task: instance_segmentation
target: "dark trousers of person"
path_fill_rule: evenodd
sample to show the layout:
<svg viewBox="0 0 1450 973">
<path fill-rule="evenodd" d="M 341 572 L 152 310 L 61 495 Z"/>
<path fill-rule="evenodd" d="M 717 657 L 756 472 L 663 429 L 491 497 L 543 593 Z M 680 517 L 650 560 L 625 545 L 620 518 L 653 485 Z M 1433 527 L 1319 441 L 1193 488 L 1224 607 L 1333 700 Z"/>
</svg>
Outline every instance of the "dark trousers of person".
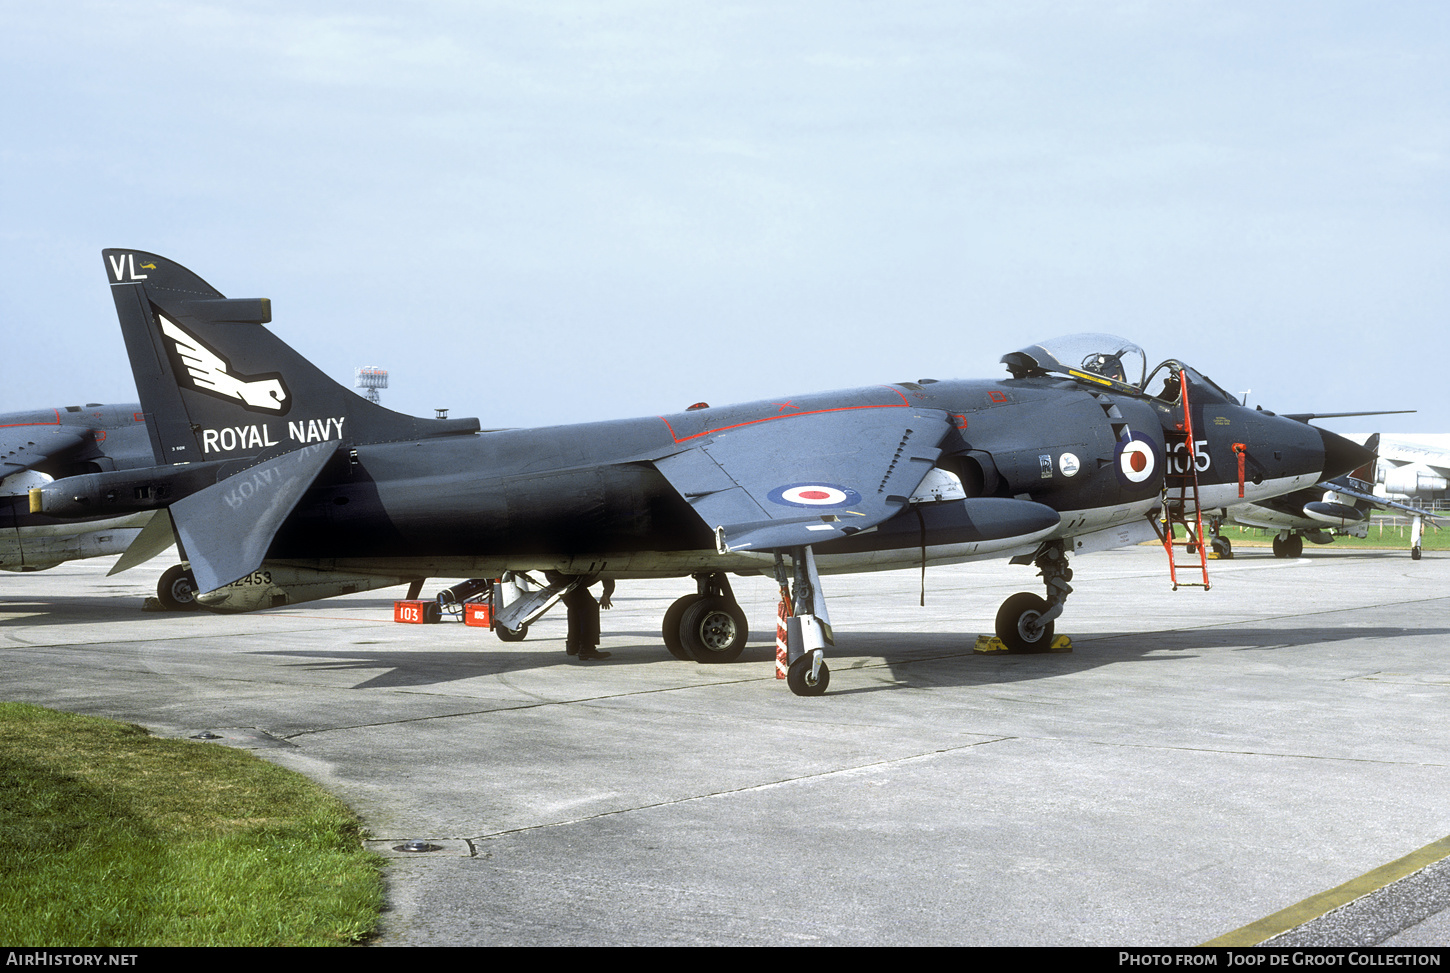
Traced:
<svg viewBox="0 0 1450 973">
<path fill-rule="evenodd" d="M 561 598 L 567 609 L 567 628 L 566 649 L 569 655 L 576 655 L 580 649 L 594 649 L 599 644 L 601 633 L 599 604 L 584 585 L 577 585 Z"/>
</svg>

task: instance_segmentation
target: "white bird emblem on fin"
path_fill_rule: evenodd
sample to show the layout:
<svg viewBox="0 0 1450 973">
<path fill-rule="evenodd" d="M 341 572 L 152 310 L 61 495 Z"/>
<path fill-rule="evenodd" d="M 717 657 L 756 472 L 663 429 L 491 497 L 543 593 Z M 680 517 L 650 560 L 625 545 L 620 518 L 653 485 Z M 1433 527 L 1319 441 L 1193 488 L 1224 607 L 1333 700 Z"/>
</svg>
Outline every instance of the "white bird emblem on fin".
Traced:
<svg viewBox="0 0 1450 973">
<path fill-rule="evenodd" d="M 230 373 L 228 363 L 180 326 L 163 315 L 157 314 L 164 335 L 171 339 L 196 388 L 239 401 L 250 408 L 281 412 L 288 397 L 287 390 L 277 378 L 245 380 Z"/>
</svg>

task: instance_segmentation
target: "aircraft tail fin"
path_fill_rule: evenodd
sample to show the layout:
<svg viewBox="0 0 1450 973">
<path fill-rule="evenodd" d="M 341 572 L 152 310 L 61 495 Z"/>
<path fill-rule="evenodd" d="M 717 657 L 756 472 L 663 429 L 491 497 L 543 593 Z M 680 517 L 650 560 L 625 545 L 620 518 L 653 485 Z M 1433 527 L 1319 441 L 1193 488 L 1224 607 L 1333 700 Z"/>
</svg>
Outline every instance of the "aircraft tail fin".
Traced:
<svg viewBox="0 0 1450 973">
<path fill-rule="evenodd" d="M 103 257 L 137 386 L 159 460 L 164 463 L 225 459 L 258 461 L 316 443 L 339 441 L 347 446 L 477 432 L 477 419 L 423 419 L 387 410 L 334 381 L 266 328 L 272 312 L 268 299 L 229 299 L 184 266 L 157 255 L 136 250 L 106 249 Z"/>
</svg>

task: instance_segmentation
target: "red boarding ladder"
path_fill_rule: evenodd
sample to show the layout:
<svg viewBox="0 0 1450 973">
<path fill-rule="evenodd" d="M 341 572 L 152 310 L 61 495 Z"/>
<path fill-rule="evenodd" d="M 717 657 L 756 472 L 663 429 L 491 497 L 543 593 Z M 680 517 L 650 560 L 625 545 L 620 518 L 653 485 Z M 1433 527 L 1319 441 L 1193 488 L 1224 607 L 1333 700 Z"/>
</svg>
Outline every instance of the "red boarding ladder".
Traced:
<svg viewBox="0 0 1450 973">
<path fill-rule="evenodd" d="M 1186 375 L 1181 368 L 1178 373 L 1183 413 L 1183 419 L 1174 430 L 1166 430 L 1166 467 L 1162 500 L 1162 528 L 1160 535 L 1168 556 L 1171 580 L 1175 591 L 1180 587 L 1201 587 L 1206 590 L 1211 587 L 1207 569 L 1207 540 L 1203 531 L 1199 500 L 1197 456 L 1189 404 L 1189 387 Z M 1188 582 L 1178 580 L 1174 552 L 1174 527 L 1180 523 L 1188 535 L 1185 545 L 1194 547 L 1199 557 L 1202 581 Z M 1190 505 L 1193 521 L 1188 520 Z M 1184 468 L 1177 469 L 1180 461 Z"/>
</svg>

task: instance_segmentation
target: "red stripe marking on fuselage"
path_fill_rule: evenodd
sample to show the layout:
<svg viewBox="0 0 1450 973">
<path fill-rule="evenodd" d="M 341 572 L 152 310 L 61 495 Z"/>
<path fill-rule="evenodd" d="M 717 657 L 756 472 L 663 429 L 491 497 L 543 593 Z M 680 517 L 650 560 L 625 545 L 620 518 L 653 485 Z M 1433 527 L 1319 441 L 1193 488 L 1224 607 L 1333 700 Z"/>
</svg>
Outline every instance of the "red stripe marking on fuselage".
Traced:
<svg viewBox="0 0 1450 973">
<path fill-rule="evenodd" d="M 59 410 L 55 408 L 54 412 L 56 417 L 54 422 L 31 422 L 8 424 L 0 425 L 0 428 L 16 428 L 26 426 L 30 426 L 43 425 L 48 426 L 52 425 L 57 426 L 61 426 L 61 420 Z"/>
<path fill-rule="evenodd" d="M 677 444 L 721 432 L 762 423 L 812 415 L 868 409 L 881 409 L 911 407 L 906 398 L 897 388 L 886 387 L 896 393 L 903 401 L 899 404 L 880 404 L 839 407 L 792 413 L 772 415 L 753 420 L 710 429 L 682 438 L 677 435 L 668 419 L 663 416 L 658 417 L 668 428 L 673 441 Z"/>
</svg>

